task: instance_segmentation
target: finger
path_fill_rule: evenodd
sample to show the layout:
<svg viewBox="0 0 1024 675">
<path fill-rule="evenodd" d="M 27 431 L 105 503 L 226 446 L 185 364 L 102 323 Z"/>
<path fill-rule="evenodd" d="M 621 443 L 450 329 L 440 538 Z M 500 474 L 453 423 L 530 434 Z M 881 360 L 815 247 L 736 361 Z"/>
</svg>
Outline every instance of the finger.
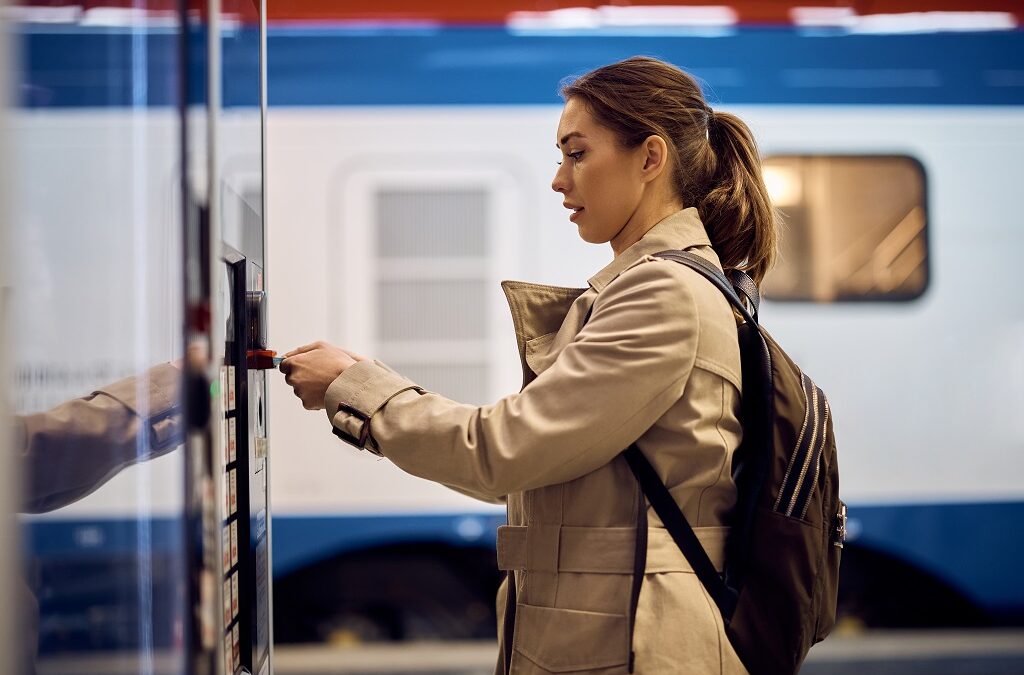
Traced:
<svg viewBox="0 0 1024 675">
<path fill-rule="evenodd" d="M 286 359 L 299 354 L 314 350 L 320 347 L 323 343 L 318 341 L 318 342 L 308 344 L 297 348 L 285 354 L 284 357 Z"/>
</svg>

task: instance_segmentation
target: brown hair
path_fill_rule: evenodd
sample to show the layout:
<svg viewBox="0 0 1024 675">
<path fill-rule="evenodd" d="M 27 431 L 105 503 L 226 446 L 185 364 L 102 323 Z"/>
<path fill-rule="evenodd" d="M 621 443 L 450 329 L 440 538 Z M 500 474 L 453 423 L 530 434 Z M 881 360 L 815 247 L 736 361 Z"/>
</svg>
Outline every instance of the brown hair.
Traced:
<svg viewBox="0 0 1024 675">
<path fill-rule="evenodd" d="M 696 206 L 714 248 L 726 269 L 743 269 L 759 284 L 776 259 L 778 236 L 778 218 L 762 178 L 760 158 L 753 136 L 746 124 L 734 114 L 713 111 L 706 103 L 699 86 L 693 77 L 673 65 L 653 58 L 637 56 L 599 68 L 562 85 L 561 92 L 564 99 L 576 98 L 584 102 L 596 121 L 610 129 L 626 148 L 635 148 L 651 135 L 658 135 L 666 141 L 674 168 L 673 176 L 677 191 L 685 206 Z"/>
</svg>

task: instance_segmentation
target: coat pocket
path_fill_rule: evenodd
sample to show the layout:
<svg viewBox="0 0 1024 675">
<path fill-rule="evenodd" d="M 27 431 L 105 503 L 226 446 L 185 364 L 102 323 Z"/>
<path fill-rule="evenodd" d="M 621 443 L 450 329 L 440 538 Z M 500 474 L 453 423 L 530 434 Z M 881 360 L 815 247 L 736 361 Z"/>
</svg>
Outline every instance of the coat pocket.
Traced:
<svg viewBox="0 0 1024 675">
<path fill-rule="evenodd" d="M 516 613 L 513 647 L 512 673 L 546 673 L 617 672 L 627 664 L 630 649 L 628 620 L 625 615 L 612 614 L 519 604 Z"/>
<path fill-rule="evenodd" d="M 554 361 L 557 356 L 557 352 L 552 353 L 552 344 L 558 332 L 552 332 L 527 341 L 525 345 L 525 359 L 529 367 L 534 374 L 538 375 L 548 368 Z"/>
</svg>

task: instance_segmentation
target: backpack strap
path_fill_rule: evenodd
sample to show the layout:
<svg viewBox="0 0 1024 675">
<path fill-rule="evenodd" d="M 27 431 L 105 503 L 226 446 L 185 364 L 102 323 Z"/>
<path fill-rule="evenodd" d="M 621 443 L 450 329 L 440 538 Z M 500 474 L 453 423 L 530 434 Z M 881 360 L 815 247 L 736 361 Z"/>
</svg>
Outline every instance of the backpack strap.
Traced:
<svg viewBox="0 0 1024 675">
<path fill-rule="evenodd" d="M 727 553 L 727 565 L 724 575 L 718 573 L 674 499 L 637 446 L 633 444 L 624 454 L 630 467 L 659 517 L 721 612 L 725 623 L 729 623 L 737 606 L 739 591 L 742 587 L 749 556 L 749 547 L 757 488 L 746 499 L 737 503 L 737 520 Z M 731 271 L 732 280 L 707 259 L 688 251 L 662 251 L 654 255 L 685 265 L 699 273 L 720 290 L 730 303 L 750 325 L 753 330 L 748 338 L 756 338 L 765 350 L 757 320 L 760 298 L 756 285 L 748 275 L 738 270 Z M 763 452 L 755 452 L 752 475 L 755 487 L 760 485 L 766 472 Z M 751 443 L 758 444 L 749 435 L 754 430 L 744 423 L 744 443 L 739 450 L 745 450 Z M 752 417 L 748 411 L 754 392 L 747 392 L 743 417 Z M 765 354 L 768 376 L 770 381 L 770 356 Z M 744 341 L 741 336 L 741 354 L 747 351 L 743 349 Z"/>
<path fill-rule="evenodd" d="M 719 289 L 742 316 L 753 324 L 757 324 L 757 314 L 760 302 L 760 297 L 756 286 L 750 277 L 741 271 L 737 270 L 732 271 L 733 276 L 738 277 L 740 282 L 740 290 L 751 305 L 751 309 L 743 302 L 729 278 L 711 262 L 700 256 L 684 250 L 668 250 L 653 255 L 680 263 L 699 273 L 707 279 Z"/>
<path fill-rule="evenodd" d="M 725 623 L 729 623 L 737 607 L 738 593 L 716 569 L 684 515 L 653 467 L 634 442 L 623 454 L 642 491 L 722 614 Z M 738 270 L 733 270 L 737 285 L 750 307 L 741 299 L 729 278 L 712 263 L 698 255 L 682 250 L 668 250 L 654 255 L 681 263 L 702 275 L 720 290 L 742 317 L 756 327 L 760 297 L 755 284 L 749 276 Z M 638 532 L 633 591 L 635 596 L 642 581 L 643 565 L 639 553 L 641 545 Z M 745 513 L 741 530 L 749 531 L 750 515 Z M 593 310 L 592 306 L 584 316 L 583 325 L 588 322 Z"/>
<path fill-rule="evenodd" d="M 741 270 L 734 269 L 729 271 L 728 278 L 735 290 L 742 294 L 748 302 L 751 309 L 754 320 L 757 321 L 760 302 L 760 294 L 756 284 L 750 276 Z"/>
<path fill-rule="evenodd" d="M 718 572 L 674 499 L 638 446 L 634 443 L 624 453 L 625 459 L 647 498 L 709 594 L 721 611 L 724 620 L 727 624 L 734 613 L 738 598 L 738 593 L 728 586 Z"/>
</svg>

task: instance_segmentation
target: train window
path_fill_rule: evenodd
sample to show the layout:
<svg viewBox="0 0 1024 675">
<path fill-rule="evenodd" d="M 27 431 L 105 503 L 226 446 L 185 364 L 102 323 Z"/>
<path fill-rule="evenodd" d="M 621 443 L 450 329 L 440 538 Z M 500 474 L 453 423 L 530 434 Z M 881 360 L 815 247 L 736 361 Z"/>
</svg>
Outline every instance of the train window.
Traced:
<svg viewBox="0 0 1024 675">
<path fill-rule="evenodd" d="M 922 295 L 928 283 L 927 217 L 925 175 L 920 163 L 907 156 L 772 155 L 764 160 L 764 178 L 774 203 L 783 214 L 783 230 L 779 262 L 764 280 L 765 296 L 770 300 L 828 302 L 855 301 L 906 301 Z"/>
</svg>

